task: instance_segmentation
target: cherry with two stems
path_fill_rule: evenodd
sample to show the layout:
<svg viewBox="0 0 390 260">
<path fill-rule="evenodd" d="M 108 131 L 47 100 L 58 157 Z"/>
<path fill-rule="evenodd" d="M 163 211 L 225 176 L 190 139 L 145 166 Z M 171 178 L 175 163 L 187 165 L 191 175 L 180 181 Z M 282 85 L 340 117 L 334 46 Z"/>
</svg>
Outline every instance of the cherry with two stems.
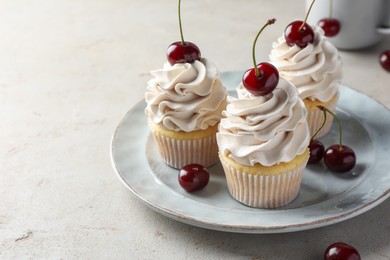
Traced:
<svg viewBox="0 0 390 260">
<path fill-rule="evenodd" d="M 244 74 L 242 78 L 242 82 L 245 87 L 247 91 L 256 96 L 266 95 L 270 93 L 275 89 L 278 84 L 279 80 L 279 73 L 275 66 L 267 62 L 263 62 L 258 64 L 256 62 L 255 53 L 255 49 L 256 43 L 258 38 L 261 33 L 267 26 L 275 23 L 276 19 L 272 18 L 267 21 L 259 31 L 256 36 L 253 43 L 252 50 L 253 68 L 247 70 Z"/>
<path fill-rule="evenodd" d="M 181 16 L 181 0 L 179 0 L 178 3 L 178 11 L 179 25 L 181 40 L 173 43 L 168 47 L 167 52 L 167 59 L 170 64 L 173 65 L 177 63 L 193 63 L 197 60 L 201 60 L 201 53 L 198 47 L 194 43 L 186 41 L 184 39 L 182 27 Z"/>
<path fill-rule="evenodd" d="M 287 44 L 291 47 L 296 45 L 300 47 L 300 48 L 304 48 L 309 44 L 313 44 L 314 42 L 314 31 L 311 26 L 307 23 L 306 22 L 307 20 L 315 0 L 313 0 L 306 14 L 304 21 L 298 20 L 292 22 L 285 28 L 284 35 Z"/>
<path fill-rule="evenodd" d="M 184 166 L 180 169 L 178 177 L 179 183 L 182 187 L 184 189 L 188 192 L 192 192 L 197 191 L 202 189 L 208 184 L 209 180 L 209 173 L 207 169 L 203 165 L 197 164 L 189 164 Z"/>
<path fill-rule="evenodd" d="M 319 19 L 318 26 L 319 26 L 324 30 L 325 36 L 329 37 L 333 37 L 337 35 L 339 32 L 341 28 L 341 24 L 340 21 L 334 18 L 333 17 L 333 0 L 329 0 L 330 2 L 329 18 L 324 18 L 320 20 Z"/>
<path fill-rule="evenodd" d="M 340 121 L 336 115 L 331 111 L 325 107 L 321 106 L 317 107 L 324 112 L 324 117 L 326 113 L 331 114 L 336 120 L 339 126 L 339 144 L 335 144 L 328 147 L 325 151 L 324 158 L 324 162 L 328 169 L 334 172 L 341 173 L 347 172 L 353 169 L 356 163 L 356 156 L 352 148 L 342 143 L 342 126 Z"/>
</svg>

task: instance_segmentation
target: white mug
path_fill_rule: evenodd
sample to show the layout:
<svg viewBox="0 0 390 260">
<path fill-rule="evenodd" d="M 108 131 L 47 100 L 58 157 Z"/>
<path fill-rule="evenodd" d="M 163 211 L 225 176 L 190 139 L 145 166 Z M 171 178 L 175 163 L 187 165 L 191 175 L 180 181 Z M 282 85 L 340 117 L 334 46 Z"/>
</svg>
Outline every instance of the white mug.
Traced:
<svg viewBox="0 0 390 260">
<path fill-rule="evenodd" d="M 390 0 L 316 0 L 312 8 L 308 18 L 308 23 L 312 25 L 317 25 L 319 20 L 330 17 L 330 8 L 332 8 L 332 17 L 340 21 L 341 27 L 340 31 L 336 36 L 327 38 L 338 48 L 348 50 L 365 48 L 375 44 L 382 40 L 385 34 L 390 34 Z M 312 2 L 312 0 L 306 0 L 306 11 Z"/>
</svg>

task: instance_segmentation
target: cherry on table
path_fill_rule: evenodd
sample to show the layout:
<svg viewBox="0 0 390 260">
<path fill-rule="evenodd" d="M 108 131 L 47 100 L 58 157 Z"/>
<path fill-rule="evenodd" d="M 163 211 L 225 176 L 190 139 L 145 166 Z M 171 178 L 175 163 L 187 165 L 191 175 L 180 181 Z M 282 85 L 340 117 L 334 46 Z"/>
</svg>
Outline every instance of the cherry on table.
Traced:
<svg viewBox="0 0 390 260">
<path fill-rule="evenodd" d="M 318 26 L 319 26 L 324 30 L 325 36 L 329 37 L 333 37 L 337 35 L 339 33 L 341 26 L 339 20 L 332 18 L 325 18 L 320 20 L 319 19 Z"/>
<path fill-rule="evenodd" d="M 192 63 L 196 61 L 201 59 L 201 54 L 199 49 L 194 43 L 186 41 L 183 43 L 180 41 L 178 41 L 173 43 L 168 47 L 167 52 L 167 58 L 170 64 L 173 65 L 177 63 Z"/>
<path fill-rule="evenodd" d="M 332 244 L 325 250 L 324 255 L 324 260 L 361 260 L 361 258 L 359 252 L 353 247 L 352 246 L 342 242 L 337 242 Z"/>
<path fill-rule="evenodd" d="M 286 42 L 289 46 L 293 46 L 296 45 L 300 47 L 300 48 L 304 48 L 310 43 L 314 43 L 314 32 L 311 26 L 305 22 L 297 20 L 291 23 L 285 28 L 284 35 Z"/>
<path fill-rule="evenodd" d="M 328 169 L 334 172 L 342 173 L 347 172 L 353 169 L 356 163 L 356 156 L 353 150 L 349 147 L 345 145 L 335 144 L 329 147 L 325 150 L 324 161 L 325 165 L 329 168 Z"/>
<path fill-rule="evenodd" d="M 184 189 L 188 192 L 192 192 L 203 189 L 208 183 L 209 181 L 209 173 L 207 169 L 203 165 L 197 164 L 189 164 L 184 166 L 180 169 L 178 177 L 179 183 L 182 187 Z"/>
<path fill-rule="evenodd" d="M 385 50 L 387 51 L 384 51 L 380 54 L 379 59 L 381 65 L 386 71 L 390 72 L 390 50 Z"/>
<path fill-rule="evenodd" d="M 324 146 L 322 142 L 316 139 L 311 139 L 309 145 L 309 150 L 310 154 L 308 162 L 308 164 L 312 164 L 320 162 L 324 156 L 325 150 Z"/>
</svg>

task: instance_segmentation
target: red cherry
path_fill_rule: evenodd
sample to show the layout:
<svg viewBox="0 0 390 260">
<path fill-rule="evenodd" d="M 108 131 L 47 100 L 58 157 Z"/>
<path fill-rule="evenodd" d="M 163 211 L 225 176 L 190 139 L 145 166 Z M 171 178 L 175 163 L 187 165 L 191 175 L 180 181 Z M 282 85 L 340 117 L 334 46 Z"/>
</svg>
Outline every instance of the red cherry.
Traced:
<svg viewBox="0 0 390 260">
<path fill-rule="evenodd" d="M 387 71 L 390 72 L 390 50 L 385 50 L 387 51 L 383 51 L 380 55 L 379 58 L 381 66 Z"/>
<path fill-rule="evenodd" d="M 196 61 L 201 59 L 201 54 L 199 49 L 194 43 L 190 42 L 184 42 L 184 44 L 180 43 L 182 42 L 180 41 L 172 43 L 168 48 L 167 51 L 167 58 L 170 64 L 173 65 L 177 63 L 192 63 Z"/>
<path fill-rule="evenodd" d="M 290 46 L 298 45 L 300 48 L 304 48 L 310 43 L 314 43 L 314 32 L 311 26 L 306 23 L 307 22 L 301 21 L 294 21 L 287 26 L 284 32 L 284 36 L 287 44 Z"/>
<path fill-rule="evenodd" d="M 308 164 L 312 164 L 317 163 L 321 161 L 324 155 L 325 149 L 323 143 L 316 139 L 312 139 L 309 144 L 310 158 L 309 156 Z"/>
<path fill-rule="evenodd" d="M 353 150 L 349 147 L 345 145 L 335 144 L 327 148 L 325 152 L 324 158 L 324 162 L 328 169 L 334 172 L 336 172 L 341 173 L 350 171 L 355 166 L 356 162 L 356 156 Z"/>
<path fill-rule="evenodd" d="M 321 19 L 318 23 L 319 26 L 324 30 L 325 36 L 329 37 L 333 37 L 337 35 L 339 33 L 341 26 L 340 22 L 336 19 L 332 18 L 323 18 L 325 19 Z"/>
<path fill-rule="evenodd" d="M 275 66 L 267 62 L 265 62 L 258 64 L 256 63 L 255 52 L 256 43 L 259 36 L 266 27 L 275 23 L 276 19 L 274 18 L 268 20 L 261 28 L 258 32 L 253 42 L 252 49 L 253 68 L 247 70 L 244 74 L 242 78 L 242 82 L 246 89 L 251 93 L 256 96 L 263 95 L 270 93 L 275 89 L 278 84 L 279 80 L 279 73 Z"/>
<path fill-rule="evenodd" d="M 178 179 L 181 186 L 188 192 L 193 192 L 202 189 L 208 184 L 209 180 L 209 174 L 207 168 L 199 164 L 190 164 L 182 167 L 179 173 Z"/>
<path fill-rule="evenodd" d="M 264 62 L 257 65 L 257 68 L 260 74 L 259 76 L 256 76 L 256 72 L 254 68 L 247 70 L 244 74 L 242 80 L 243 84 L 247 90 L 251 93 L 256 96 L 263 95 L 270 93 L 275 89 L 278 84 L 279 80 L 279 73 L 277 69 L 271 64 L 266 62 Z"/>
<path fill-rule="evenodd" d="M 324 254 L 324 260 L 361 260 L 361 258 L 359 252 L 353 247 L 345 243 L 341 242 L 331 244 L 325 251 Z"/>
<path fill-rule="evenodd" d="M 196 61 L 201 59 L 201 54 L 199 49 L 194 43 L 185 41 L 184 38 L 181 19 L 181 0 L 179 0 L 178 3 L 178 9 L 179 27 L 180 31 L 181 41 L 175 42 L 170 45 L 167 50 L 167 56 L 168 62 L 172 65 L 176 64 L 177 63 L 192 63 Z"/>
</svg>

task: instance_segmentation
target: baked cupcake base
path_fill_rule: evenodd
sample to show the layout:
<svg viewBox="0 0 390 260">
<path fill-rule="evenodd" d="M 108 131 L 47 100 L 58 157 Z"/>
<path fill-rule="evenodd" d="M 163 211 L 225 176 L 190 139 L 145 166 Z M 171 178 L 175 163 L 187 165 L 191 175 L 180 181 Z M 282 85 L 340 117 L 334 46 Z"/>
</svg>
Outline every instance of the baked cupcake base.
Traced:
<svg viewBox="0 0 390 260">
<path fill-rule="evenodd" d="M 308 123 L 310 130 L 310 135 L 313 135 L 316 131 L 322 124 L 324 119 L 323 111 L 317 108 L 317 106 L 323 106 L 335 113 L 336 109 L 337 102 L 339 98 L 339 91 L 327 102 L 322 102 L 318 100 L 313 101 L 309 99 L 305 99 L 303 100 L 308 111 L 308 115 L 307 117 Z M 326 135 L 331 129 L 334 119 L 333 115 L 327 114 L 327 119 L 322 129 L 317 133 L 316 138 L 320 138 Z"/>
<path fill-rule="evenodd" d="M 201 130 L 190 132 L 168 130 L 162 126 L 148 121 L 149 126 L 156 142 L 163 161 L 169 166 L 180 169 L 185 165 L 190 164 L 197 163 L 202 165 L 208 167 L 218 162 L 218 149 L 216 141 L 216 133 L 218 129 L 218 125 L 210 127 L 205 130 Z"/>
<path fill-rule="evenodd" d="M 280 207 L 289 203 L 297 197 L 300 187 L 304 170 L 309 157 L 308 148 L 304 153 L 295 157 L 293 160 L 287 163 L 282 163 L 269 167 L 258 164 L 251 166 L 242 165 L 236 162 L 224 154 L 219 153 L 219 157 L 225 172 L 229 192 L 234 199 L 248 206 L 259 208 L 275 208 Z"/>
</svg>

